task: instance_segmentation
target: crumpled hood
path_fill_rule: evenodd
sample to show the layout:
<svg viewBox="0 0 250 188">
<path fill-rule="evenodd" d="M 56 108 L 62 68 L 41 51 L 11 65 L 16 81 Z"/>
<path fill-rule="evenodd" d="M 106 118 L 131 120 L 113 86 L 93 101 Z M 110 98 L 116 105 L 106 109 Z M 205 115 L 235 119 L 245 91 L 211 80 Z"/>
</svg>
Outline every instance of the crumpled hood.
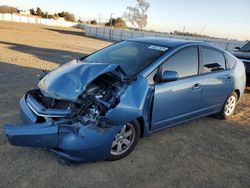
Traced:
<svg viewBox="0 0 250 188">
<path fill-rule="evenodd" d="M 49 73 L 39 82 L 38 86 L 43 94 L 48 97 L 64 100 L 76 101 L 80 94 L 85 90 L 86 86 L 99 76 L 105 73 L 114 71 L 118 66 L 114 64 L 90 63 L 84 63 L 78 60 L 74 60 L 70 62 L 60 66 L 53 70 Z"/>
</svg>

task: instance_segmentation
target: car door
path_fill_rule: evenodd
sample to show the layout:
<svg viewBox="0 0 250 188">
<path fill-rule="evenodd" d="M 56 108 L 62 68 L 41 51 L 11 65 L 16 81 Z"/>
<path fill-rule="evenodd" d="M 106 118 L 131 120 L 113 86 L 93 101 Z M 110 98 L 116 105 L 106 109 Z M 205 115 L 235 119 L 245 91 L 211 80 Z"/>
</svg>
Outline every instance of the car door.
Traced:
<svg viewBox="0 0 250 188">
<path fill-rule="evenodd" d="M 223 53 L 223 52 L 220 51 L 216 49 L 207 47 L 202 47 L 202 63 L 203 71 L 202 69 L 203 75 L 202 77 L 203 81 L 203 87 L 201 103 L 201 108 L 203 112 L 203 113 L 207 113 L 209 114 L 220 110 L 222 106 L 227 98 L 231 93 L 233 91 L 233 87 L 234 79 L 232 75 L 232 70 L 228 69 L 227 70 L 225 57 Z"/>
<path fill-rule="evenodd" d="M 169 58 L 159 67 L 159 71 L 175 71 L 179 74 L 179 79 L 175 81 L 160 83 L 154 83 L 155 90 L 153 102 L 152 117 L 152 132 L 160 129 L 194 117 L 199 109 L 200 105 L 201 94 L 202 88 L 202 78 L 199 74 L 199 51 L 198 47 L 188 47 L 179 51 Z"/>
</svg>

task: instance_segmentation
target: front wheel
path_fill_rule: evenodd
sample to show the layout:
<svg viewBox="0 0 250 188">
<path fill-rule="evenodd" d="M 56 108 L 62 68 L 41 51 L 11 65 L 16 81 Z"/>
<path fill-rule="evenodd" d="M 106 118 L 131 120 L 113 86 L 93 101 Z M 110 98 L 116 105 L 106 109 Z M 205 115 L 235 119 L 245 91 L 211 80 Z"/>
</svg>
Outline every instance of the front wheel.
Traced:
<svg viewBox="0 0 250 188">
<path fill-rule="evenodd" d="M 230 118 L 233 114 L 236 106 L 237 105 L 238 97 L 236 93 L 237 92 L 233 92 L 227 99 L 223 106 L 221 110 L 217 115 L 220 119 L 226 119 Z"/>
<path fill-rule="evenodd" d="M 134 149 L 137 144 L 140 137 L 140 123 L 139 125 L 138 121 L 133 121 L 124 125 L 116 136 L 112 144 L 109 161 L 110 160 L 118 160 L 125 157 L 134 150 Z"/>
</svg>

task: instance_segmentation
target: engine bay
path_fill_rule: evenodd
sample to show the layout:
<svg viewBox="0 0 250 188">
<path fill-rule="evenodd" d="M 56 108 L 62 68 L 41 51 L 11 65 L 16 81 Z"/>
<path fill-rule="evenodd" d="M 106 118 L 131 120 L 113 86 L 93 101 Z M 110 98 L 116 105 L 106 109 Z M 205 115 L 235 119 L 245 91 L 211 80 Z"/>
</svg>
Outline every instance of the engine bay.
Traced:
<svg viewBox="0 0 250 188">
<path fill-rule="evenodd" d="M 54 111 L 59 110 L 68 110 L 71 112 L 63 117 L 60 117 L 51 115 L 48 119 L 48 114 L 38 116 L 38 123 L 42 123 L 48 121 L 59 121 L 63 120 L 71 123 L 69 124 L 74 124 L 79 123 L 83 125 L 93 125 L 105 126 L 102 121 L 105 117 L 107 111 L 114 107 L 118 104 L 120 100 L 119 96 L 121 91 L 125 88 L 126 83 L 114 74 L 112 73 L 106 73 L 98 77 L 86 87 L 85 91 L 81 94 L 75 102 L 64 100 L 57 99 L 45 96 L 44 96 L 42 92 L 38 89 L 31 90 L 27 92 L 26 96 L 30 96 L 44 108 L 49 109 Z"/>
</svg>

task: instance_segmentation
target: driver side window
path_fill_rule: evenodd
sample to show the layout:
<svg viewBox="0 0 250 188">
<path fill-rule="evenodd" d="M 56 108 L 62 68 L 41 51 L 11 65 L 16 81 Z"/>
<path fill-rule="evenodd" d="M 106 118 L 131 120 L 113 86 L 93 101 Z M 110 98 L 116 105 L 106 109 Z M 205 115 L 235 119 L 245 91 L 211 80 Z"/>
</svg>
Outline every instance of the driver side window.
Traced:
<svg viewBox="0 0 250 188">
<path fill-rule="evenodd" d="M 199 65 L 199 61 L 198 48 L 196 47 L 189 47 L 184 49 L 183 49 L 178 52 L 164 62 L 161 68 L 162 72 L 167 71 L 176 71 L 178 74 L 179 78 L 182 78 L 197 75 L 198 73 Z"/>
</svg>

